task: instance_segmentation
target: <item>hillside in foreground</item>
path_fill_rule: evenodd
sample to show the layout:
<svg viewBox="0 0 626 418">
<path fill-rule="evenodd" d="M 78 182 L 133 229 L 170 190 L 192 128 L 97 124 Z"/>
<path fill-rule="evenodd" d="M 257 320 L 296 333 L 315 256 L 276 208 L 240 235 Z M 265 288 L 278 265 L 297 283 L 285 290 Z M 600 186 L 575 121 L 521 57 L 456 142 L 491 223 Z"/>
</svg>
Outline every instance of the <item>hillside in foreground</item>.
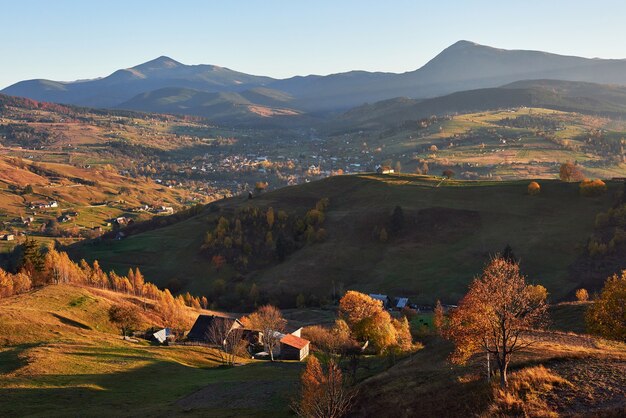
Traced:
<svg viewBox="0 0 626 418">
<path fill-rule="evenodd" d="M 419 303 L 432 304 L 438 299 L 453 304 L 464 294 L 467 285 L 492 254 L 502 251 L 507 244 L 511 246 L 530 282 L 545 285 L 554 301 L 571 297 L 582 281 L 582 274 L 569 268 L 582 253 L 593 230 L 596 215 L 612 206 L 615 194 L 623 188 L 621 182 L 607 182 L 608 192 L 602 196 L 591 198 L 580 196 L 577 183 L 541 180 L 542 192 L 536 196 L 527 195 L 527 181 L 497 182 L 466 182 L 411 175 L 358 175 L 334 177 L 304 185 L 285 188 L 258 196 L 251 200 L 241 197 L 216 202 L 199 215 L 165 227 L 147 230 L 117 241 L 105 240 L 75 247 L 71 251 L 75 259 L 99 260 L 104 267 L 122 272 L 137 264 L 151 280 L 162 286 L 174 286 L 207 297 L 218 306 L 241 306 L 253 286 L 269 299 L 293 307 L 299 294 L 308 295 L 304 303 L 312 305 L 331 298 L 343 289 L 408 296 Z M 322 226 L 326 233 L 325 240 L 304 244 L 281 262 L 269 255 L 269 259 L 257 260 L 250 256 L 247 270 L 230 263 L 217 269 L 211 259 L 217 252 L 201 251 L 208 232 L 215 233 L 218 218 L 224 217 L 232 223 L 241 209 L 249 207 L 303 215 L 322 198 L 329 198 L 329 203 Z M 399 205 L 404 215 L 404 223 L 397 232 L 392 232 L 391 213 Z M 387 240 L 381 240 L 382 228 L 387 228 Z M 595 283 L 589 289 L 601 287 L 602 283 Z"/>
<path fill-rule="evenodd" d="M 0 405 L 4 416 L 110 416 L 112 409 L 119 416 L 292 416 L 288 403 L 297 395 L 299 375 L 304 365 L 292 362 L 272 363 L 252 360 L 240 360 L 245 364 L 235 367 L 219 367 L 215 349 L 195 346 L 155 346 L 139 340 L 121 340 L 118 331 L 107 320 L 106 311 L 113 304 L 143 303 L 135 297 L 109 291 L 66 285 L 53 285 L 0 300 Z M 580 328 L 585 305 L 565 303 L 551 311 L 552 331 L 537 333 L 539 342 L 516 358 L 511 372 L 512 396 L 506 401 L 492 393 L 492 388 L 483 380 L 483 363 L 478 359 L 465 367 L 453 366 L 446 359 L 452 347 L 431 334 L 418 333 L 417 338 L 425 347 L 395 363 L 392 357 L 362 358 L 358 375 L 358 396 L 350 416 L 455 416 L 466 415 L 495 416 L 520 416 L 525 410 L 531 416 L 599 416 L 616 417 L 623 413 L 626 382 L 626 346 L 571 332 L 571 328 Z M 159 325 L 159 320 L 149 308 L 140 318 L 145 325 Z M 310 317 L 317 315 L 311 310 L 293 311 L 291 316 Z M 186 313 L 192 318 L 202 311 L 190 309 Z"/>
<path fill-rule="evenodd" d="M 0 300 L 0 404 L 3 416 L 110 416 L 113 410 L 120 416 L 190 415 L 197 416 L 235 414 L 239 416 L 283 416 L 288 414 L 288 397 L 301 367 L 289 362 L 272 367 L 269 363 L 255 363 L 230 369 L 219 368 L 219 358 L 213 348 L 182 346 L 156 346 L 142 340 L 123 341 L 107 318 L 107 309 L 114 304 L 142 304 L 137 298 L 109 291 L 65 285 L 54 285 Z M 209 404 L 195 405 L 187 397 L 202 388 L 212 388 L 213 396 Z M 149 310 L 140 317 L 145 327 L 159 326 L 159 318 Z M 200 312 L 190 308 L 186 313 L 194 320 Z"/>
</svg>

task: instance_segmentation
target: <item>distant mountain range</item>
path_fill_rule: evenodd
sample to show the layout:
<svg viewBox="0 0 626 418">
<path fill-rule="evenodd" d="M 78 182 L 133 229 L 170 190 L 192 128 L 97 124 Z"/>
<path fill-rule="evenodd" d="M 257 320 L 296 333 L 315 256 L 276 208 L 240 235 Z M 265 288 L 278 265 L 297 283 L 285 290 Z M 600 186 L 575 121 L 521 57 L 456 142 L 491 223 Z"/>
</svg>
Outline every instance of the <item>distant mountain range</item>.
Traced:
<svg viewBox="0 0 626 418">
<path fill-rule="evenodd" d="M 199 115 L 219 122 L 234 123 L 266 119 L 277 116 L 293 116 L 305 113 L 320 114 L 345 111 L 356 106 L 401 97 L 416 99 L 426 99 L 463 91 L 497 87 L 523 80 L 557 80 L 626 85 L 626 60 L 592 59 L 559 55 L 536 51 L 498 49 L 466 41 L 459 41 L 443 51 L 421 68 L 401 74 L 376 72 L 354 71 L 324 76 L 310 75 L 279 80 L 268 77 L 251 75 L 212 65 L 186 65 L 167 57 L 162 57 L 131 68 L 116 71 L 107 77 L 84 81 L 62 82 L 40 79 L 19 82 L 2 90 L 4 94 L 26 97 L 37 100 L 94 107 L 115 108 Z M 518 92 L 520 86 L 511 85 L 506 91 L 496 90 L 491 93 L 502 95 L 503 102 L 528 102 L 528 93 Z M 488 91 L 467 93 L 463 99 L 479 100 L 478 94 L 490 96 Z M 516 99 L 506 97 L 507 93 L 515 95 Z M 544 88 L 534 84 L 533 90 Z M 563 84 L 557 94 L 562 95 Z M 442 101 L 450 103 L 450 96 Z"/>
</svg>

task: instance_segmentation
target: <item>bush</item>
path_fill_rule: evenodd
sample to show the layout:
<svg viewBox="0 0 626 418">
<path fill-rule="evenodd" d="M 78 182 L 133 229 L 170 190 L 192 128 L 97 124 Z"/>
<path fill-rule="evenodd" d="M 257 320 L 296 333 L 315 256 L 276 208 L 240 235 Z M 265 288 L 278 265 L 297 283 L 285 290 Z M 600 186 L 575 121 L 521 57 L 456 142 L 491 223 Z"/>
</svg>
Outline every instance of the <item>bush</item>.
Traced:
<svg viewBox="0 0 626 418">
<path fill-rule="evenodd" d="M 583 180 L 580 184 L 580 194 L 583 196 L 590 197 L 599 196 L 606 192 L 607 188 L 606 184 L 600 179 L 594 180 Z"/>
<path fill-rule="evenodd" d="M 582 288 L 576 291 L 576 296 L 577 300 L 583 302 L 588 300 L 589 299 L 589 295 L 586 289 Z"/>
<path fill-rule="evenodd" d="M 527 189 L 529 195 L 536 195 L 540 193 L 541 188 L 539 184 L 537 182 L 533 181 L 530 183 L 529 184 Z"/>
</svg>

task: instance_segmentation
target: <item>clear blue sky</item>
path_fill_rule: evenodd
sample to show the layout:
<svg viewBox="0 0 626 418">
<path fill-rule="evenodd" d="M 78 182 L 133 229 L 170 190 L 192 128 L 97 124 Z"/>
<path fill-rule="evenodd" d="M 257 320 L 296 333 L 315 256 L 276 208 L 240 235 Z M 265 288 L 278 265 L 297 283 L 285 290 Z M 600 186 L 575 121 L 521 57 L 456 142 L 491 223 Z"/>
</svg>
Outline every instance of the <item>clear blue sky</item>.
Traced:
<svg viewBox="0 0 626 418">
<path fill-rule="evenodd" d="M 37 78 L 68 80 L 105 76 L 117 69 L 130 67 L 164 54 L 187 64 L 214 64 L 249 73 L 282 77 L 311 74 L 327 74 L 355 69 L 401 72 L 413 70 L 421 66 L 443 49 L 458 40 L 463 39 L 506 49 L 533 49 L 585 57 L 626 58 L 626 23 L 626 1 L 528 0 L 523 1 L 451 0 L 344 0 L 167 0 L 0 0 L 0 88 L 24 79 Z"/>
</svg>

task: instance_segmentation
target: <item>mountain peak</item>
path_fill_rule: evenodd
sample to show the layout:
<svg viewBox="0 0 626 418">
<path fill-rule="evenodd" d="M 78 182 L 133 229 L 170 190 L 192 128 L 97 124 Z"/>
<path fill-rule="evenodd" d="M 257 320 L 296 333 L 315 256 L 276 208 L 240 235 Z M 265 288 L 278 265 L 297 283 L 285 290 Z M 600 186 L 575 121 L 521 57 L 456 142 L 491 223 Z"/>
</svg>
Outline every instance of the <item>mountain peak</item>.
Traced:
<svg viewBox="0 0 626 418">
<path fill-rule="evenodd" d="M 165 56 L 161 56 L 152 60 L 136 66 L 132 69 L 141 70 L 145 70 L 166 69 L 175 68 L 183 65 L 183 64 L 169 57 Z"/>
</svg>

